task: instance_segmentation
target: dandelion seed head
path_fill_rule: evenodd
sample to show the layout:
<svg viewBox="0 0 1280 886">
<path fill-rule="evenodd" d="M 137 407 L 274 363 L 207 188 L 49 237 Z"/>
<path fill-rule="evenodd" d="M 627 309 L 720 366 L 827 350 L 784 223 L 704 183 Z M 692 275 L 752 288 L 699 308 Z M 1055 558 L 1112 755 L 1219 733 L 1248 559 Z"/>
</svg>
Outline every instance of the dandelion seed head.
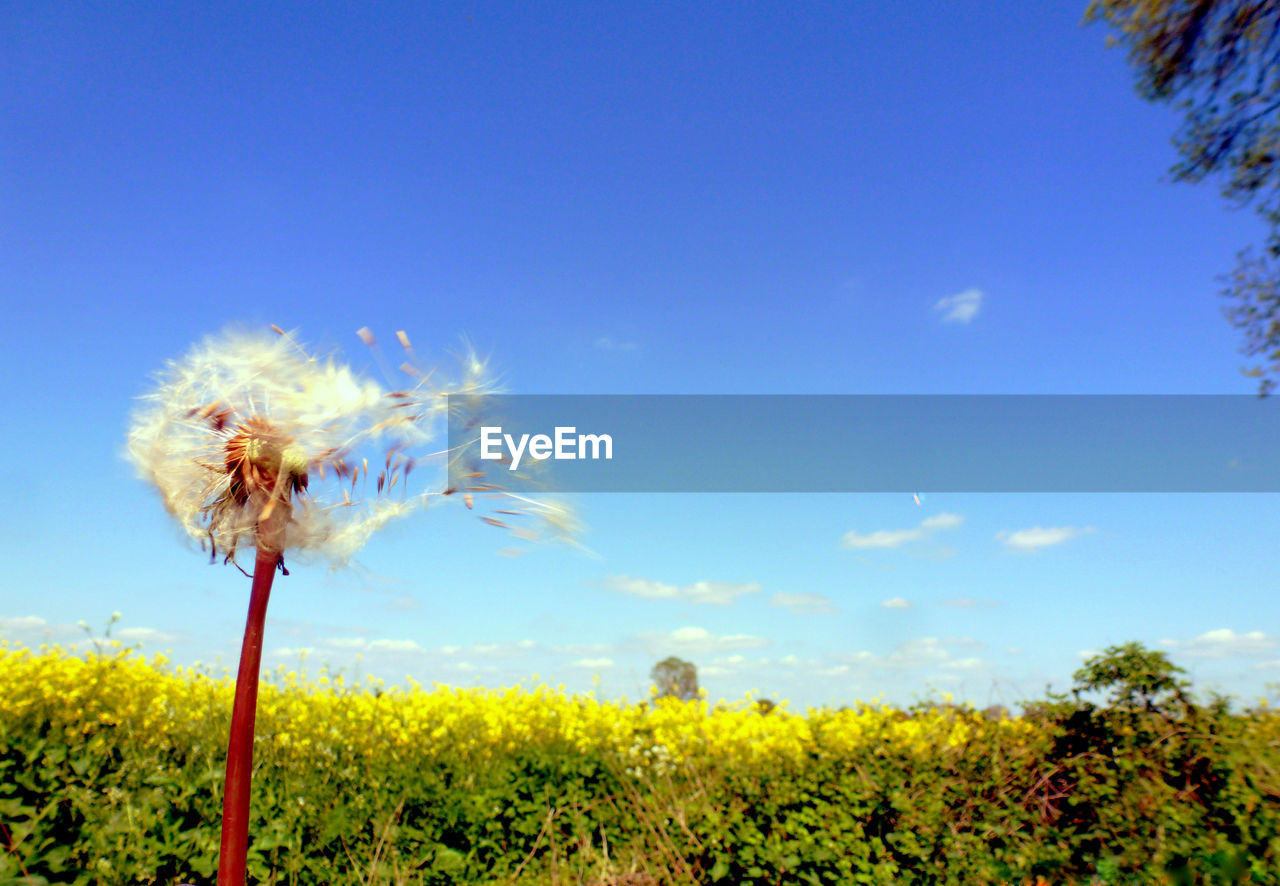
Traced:
<svg viewBox="0 0 1280 886">
<path fill-rule="evenodd" d="M 261 523 L 278 507 L 285 516 L 280 550 L 327 559 L 334 566 L 345 564 L 384 524 L 417 510 L 450 490 L 410 492 L 410 472 L 433 457 L 419 448 L 438 437 L 452 396 L 466 402 L 496 391 L 485 362 L 469 351 L 458 359 L 462 376 L 454 383 L 405 363 L 406 387 L 390 391 L 333 359 L 313 357 L 288 333 L 273 327 L 275 334 L 226 333 L 198 344 L 183 359 L 170 362 L 133 417 L 126 454 L 141 476 L 157 489 L 166 508 L 187 534 L 205 549 L 231 563 L 242 548 L 262 544 Z M 573 518 L 563 507 L 522 499 L 521 516 L 533 516 L 559 536 L 573 529 Z M 377 343 L 367 327 L 358 334 L 372 348 Z M 407 336 L 401 331 L 396 338 L 411 357 Z M 416 484 L 425 476 L 419 471 L 412 473 Z M 436 453 L 443 465 L 449 454 Z"/>
<path fill-rule="evenodd" d="M 134 417 L 127 452 L 140 474 L 157 488 L 166 507 L 189 536 L 232 561 L 241 547 L 254 544 L 258 523 L 275 501 L 292 506 L 283 544 L 286 550 L 316 553 L 338 564 L 347 560 L 380 526 L 425 504 L 425 495 L 405 495 L 405 484 L 399 484 L 401 499 L 365 498 L 356 466 L 385 454 L 388 469 L 402 473 L 409 459 L 392 460 L 392 453 L 432 439 L 447 402 L 437 389 L 416 385 L 392 398 L 378 383 L 362 378 L 345 365 L 309 355 L 290 335 L 229 333 L 200 343 L 184 359 L 170 363 Z M 484 380 L 468 372 L 466 387 L 483 390 Z"/>
</svg>

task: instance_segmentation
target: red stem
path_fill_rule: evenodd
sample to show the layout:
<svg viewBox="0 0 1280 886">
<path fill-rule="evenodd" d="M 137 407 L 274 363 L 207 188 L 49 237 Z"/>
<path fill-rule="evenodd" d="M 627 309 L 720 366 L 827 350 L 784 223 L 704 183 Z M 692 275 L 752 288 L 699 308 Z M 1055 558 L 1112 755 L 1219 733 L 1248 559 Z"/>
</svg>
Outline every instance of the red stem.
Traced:
<svg viewBox="0 0 1280 886">
<path fill-rule="evenodd" d="M 255 720 L 265 617 L 274 574 L 282 558 L 277 546 L 260 543 L 257 551 L 248 613 L 237 678 L 228 746 L 220 852 L 217 886 L 245 886 Z"/>
</svg>

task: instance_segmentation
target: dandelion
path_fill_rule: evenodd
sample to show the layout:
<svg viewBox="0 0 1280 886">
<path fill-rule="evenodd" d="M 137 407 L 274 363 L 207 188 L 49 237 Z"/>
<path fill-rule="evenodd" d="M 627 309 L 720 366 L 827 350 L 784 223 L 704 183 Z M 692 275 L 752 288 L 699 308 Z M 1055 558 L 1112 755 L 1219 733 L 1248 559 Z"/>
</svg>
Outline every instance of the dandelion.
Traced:
<svg viewBox="0 0 1280 886">
<path fill-rule="evenodd" d="M 134 418 L 127 453 L 141 475 L 156 487 L 169 514 L 214 558 L 239 566 L 237 558 L 245 546 L 256 548 L 248 615 L 236 686 L 228 754 L 218 886 L 244 886 L 252 751 L 265 614 L 275 572 L 286 574 L 284 553 L 319 556 L 338 566 L 347 561 L 380 526 L 454 490 L 409 494 L 409 475 L 424 454 L 412 455 L 432 438 L 438 420 L 446 417 L 450 395 L 476 399 L 494 390 L 484 363 L 471 355 L 462 361 L 462 378 L 452 386 L 406 362 L 400 367 L 411 383 L 403 389 L 389 391 L 340 364 L 310 355 L 292 336 L 273 326 L 275 336 L 235 333 L 204 341 L 180 361 L 171 363 Z M 575 525 L 561 506 L 520 498 L 521 508 L 503 513 L 541 517 L 557 536 Z M 358 334 L 385 364 L 371 332 L 363 328 Z M 482 517 L 492 524 L 529 534 L 535 531 Z M 396 336 L 412 360 L 409 338 L 401 331 Z"/>
</svg>

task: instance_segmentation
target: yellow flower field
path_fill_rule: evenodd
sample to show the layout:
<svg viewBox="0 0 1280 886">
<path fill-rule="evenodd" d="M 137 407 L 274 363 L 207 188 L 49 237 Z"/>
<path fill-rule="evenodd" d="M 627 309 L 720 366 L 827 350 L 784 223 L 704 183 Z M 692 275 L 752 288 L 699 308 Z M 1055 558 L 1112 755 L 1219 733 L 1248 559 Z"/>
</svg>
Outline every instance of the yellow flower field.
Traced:
<svg viewBox="0 0 1280 886">
<path fill-rule="evenodd" d="M 352 752 L 420 758 L 437 754 L 491 757 L 532 745 L 569 747 L 583 753 L 613 751 L 648 766 L 677 765 L 694 758 L 737 763 L 776 759 L 798 760 L 812 753 L 882 746 L 928 754 L 959 748 L 986 734 L 1029 735 L 1035 728 L 1020 719 L 990 719 L 965 708 L 911 715 L 882 705 L 795 714 L 781 705 L 764 715 L 751 699 L 714 705 L 666 698 L 638 704 L 567 695 L 562 689 L 542 686 L 493 689 L 426 688 L 415 683 L 388 688 L 376 679 L 349 686 L 341 676 L 310 679 L 280 667 L 260 690 L 257 735 L 285 754 L 338 756 Z M 162 654 L 149 659 L 117 646 L 112 651 L 84 655 L 73 649 L 46 646 L 37 654 L 24 648 L 0 647 L 0 680 L 12 690 L 0 697 L 0 717 L 17 718 L 38 711 L 70 738 L 86 736 L 91 743 L 108 740 L 102 726 L 112 726 L 111 740 L 145 745 L 183 742 L 192 733 L 206 734 L 207 718 L 227 718 L 235 687 L 231 677 L 216 679 L 189 667 L 172 667 Z"/>
</svg>

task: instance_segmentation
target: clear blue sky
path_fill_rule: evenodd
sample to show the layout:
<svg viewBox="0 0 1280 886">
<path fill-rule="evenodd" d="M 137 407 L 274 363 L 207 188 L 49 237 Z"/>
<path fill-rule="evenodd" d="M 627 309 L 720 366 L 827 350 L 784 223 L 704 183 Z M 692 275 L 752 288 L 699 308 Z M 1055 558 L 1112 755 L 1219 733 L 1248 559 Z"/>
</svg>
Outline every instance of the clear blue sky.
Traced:
<svg viewBox="0 0 1280 886">
<path fill-rule="evenodd" d="M 1230 210 L 1213 187 L 1169 184 L 1175 114 L 1137 99 L 1123 51 L 1105 49 L 1103 29 L 1081 27 L 1084 4 L 701 4 L 68 4 L 11 4 L 0 46 L 0 281 L 8 332 L 1 356 L 7 503 L 0 517 L 0 634 L 21 642 L 68 641 L 120 610 L 116 634 L 185 661 L 236 663 L 249 582 L 190 549 L 121 455 L 132 405 L 164 362 L 227 325 L 295 327 L 305 341 L 369 362 L 354 330 L 407 331 L 421 350 L 440 355 L 466 333 L 520 393 L 1252 393 L 1214 281 L 1264 229 L 1252 213 Z M 1132 639 L 1167 650 L 1198 682 L 1253 700 L 1280 675 L 1277 495 L 929 495 L 918 508 L 908 495 L 600 495 L 578 497 L 596 558 L 550 545 L 513 560 L 496 554 L 508 541 L 458 506 L 423 513 L 378 535 L 344 573 L 306 566 L 275 585 L 266 663 L 308 660 L 398 679 L 498 686 L 533 677 L 608 696 L 644 696 L 651 664 L 670 653 L 693 659 L 713 700 L 755 690 L 798 706 L 949 691 L 983 706 L 1066 687 L 1084 652 Z"/>
</svg>

